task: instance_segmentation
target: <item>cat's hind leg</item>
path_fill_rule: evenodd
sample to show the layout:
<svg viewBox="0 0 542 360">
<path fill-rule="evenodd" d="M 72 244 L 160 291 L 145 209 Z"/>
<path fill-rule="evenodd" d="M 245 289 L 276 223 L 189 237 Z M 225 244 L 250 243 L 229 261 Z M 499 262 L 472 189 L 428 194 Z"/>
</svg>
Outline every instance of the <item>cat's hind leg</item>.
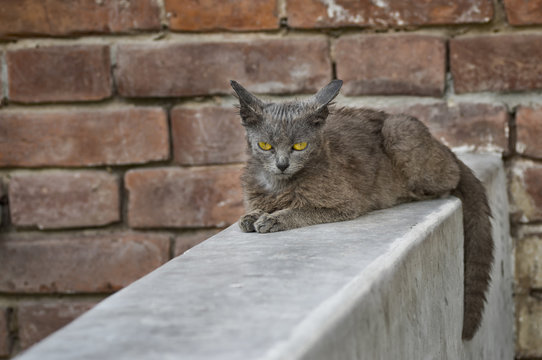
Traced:
<svg viewBox="0 0 542 360">
<path fill-rule="evenodd" d="M 460 177 L 460 170 L 455 156 L 450 150 L 431 135 L 427 127 L 420 121 L 413 117 L 405 115 L 391 115 L 384 123 L 382 129 L 384 151 L 390 158 L 394 166 L 404 175 L 409 189 L 417 199 L 445 195 L 457 187 Z"/>
</svg>

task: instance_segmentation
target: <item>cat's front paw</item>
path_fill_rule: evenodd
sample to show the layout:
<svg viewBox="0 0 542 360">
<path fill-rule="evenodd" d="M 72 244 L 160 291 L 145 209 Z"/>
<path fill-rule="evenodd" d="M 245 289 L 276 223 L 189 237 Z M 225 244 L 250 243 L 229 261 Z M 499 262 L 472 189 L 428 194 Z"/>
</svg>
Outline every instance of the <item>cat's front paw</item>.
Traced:
<svg viewBox="0 0 542 360">
<path fill-rule="evenodd" d="M 243 232 L 252 232 L 256 231 L 254 225 L 254 224 L 258 219 L 263 212 L 261 211 L 254 211 L 249 213 L 242 216 L 239 221 L 239 226 Z"/>
<path fill-rule="evenodd" d="M 266 233 L 275 232 L 279 231 L 284 230 L 284 226 L 279 220 L 276 216 L 264 212 L 254 224 L 255 231 L 259 233 Z"/>
</svg>

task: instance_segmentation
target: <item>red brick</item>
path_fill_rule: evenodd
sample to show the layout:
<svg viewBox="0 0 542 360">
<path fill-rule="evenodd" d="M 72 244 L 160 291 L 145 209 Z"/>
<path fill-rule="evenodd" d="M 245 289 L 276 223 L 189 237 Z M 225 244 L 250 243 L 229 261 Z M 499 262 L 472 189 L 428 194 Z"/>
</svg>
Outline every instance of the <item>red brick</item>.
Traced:
<svg viewBox="0 0 542 360">
<path fill-rule="evenodd" d="M 60 300 L 56 301 L 50 300 L 45 301 L 25 301 L 19 304 L 17 312 L 18 325 L 19 329 L 19 339 L 21 348 L 25 349 L 36 343 L 49 335 L 63 327 L 91 308 L 96 305 L 97 301 L 81 300 Z"/>
<path fill-rule="evenodd" d="M 82 33 L 110 33 L 127 32 L 133 30 L 143 30 L 160 29 L 160 10 L 156 1 L 152 0 L 111 1 L 93 0 L 73 0 L 69 1 L 57 0 L 19 0 L 17 1 L 3 1 L 0 10 L 0 37 L 6 37 L 12 35 L 19 36 L 40 35 L 63 36 Z"/>
<path fill-rule="evenodd" d="M 50 235 L 39 234 L 36 238 L 19 235 L 8 235 L 0 243 L 0 273 L 7 275 L 0 277 L 0 292 L 11 293 L 72 293 L 76 292 L 89 293 L 96 292 L 101 293 L 119 290 L 167 261 L 169 253 L 169 236 L 162 234 L 140 233 L 110 233 L 89 235 L 76 233 L 74 234 Z"/>
<path fill-rule="evenodd" d="M 203 230 L 197 230 L 184 233 L 179 235 L 175 237 L 175 241 L 174 252 L 175 256 L 179 256 L 191 248 L 218 233 L 221 229 L 207 229 Z"/>
<path fill-rule="evenodd" d="M 30 227 L 36 226 L 41 229 L 98 226 L 109 224 L 120 220 L 119 201 L 119 182 L 117 176 L 100 171 L 47 171 L 34 173 L 16 173 L 11 176 L 8 193 L 9 197 L 11 220 L 15 226 Z"/>
<path fill-rule="evenodd" d="M 139 228 L 150 227 L 191 227 L 214 226 L 219 227 L 236 222 L 243 211 L 242 194 L 240 183 L 241 168 L 236 165 L 226 167 L 200 168 L 171 168 L 130 170 L 125 177 L 125 185 L 129 192 L 128 219 L 130 226 Z"/>
<path fill-rule="evenodd" d="M 505 9 L 508 21 L 511 25 L 527 25 L 542 24 L 542 0 L 504 0 Z"/>
<path fill-rule="evenodd" d="M 4 180 L 1 176 L 0 178 L 0 228 L 4 223 L 4 210 L 2 204 L 6 203 L 7 201 L 7 196 L 6 191 L 4 187 Z"/>
<path fill-rule="evenodd" d="M 542 164 L 527 160 L 516 160 L 511 165 L 509 172 L 509 192 L 511 216 L 513 221 L 524 223 L 538 221 L 542 221 Z"/>
<path fill-rule="evenodd" d="M 359 26 L 367 26 L 380 28 L 394 26 L 451 24 L 480 23 L 489 22 L 493 16 L 493 5 L 491 0 L 457 0 L 452 2 L 444 0 L 424 1 L 416 0 L 394 1 L 383 0 L 375 1 L 361 1 L 339 0 L 326 1 L 318 0 L 286 0 L 287 13 L 289 26 L 296 28 Z"/>
<path fill-rule="evenodd" d="M 169 21 L 169 26 L 171 30 L 194 31 L 219 30 L 256 30 L 275 29 L 279 27 L 278 8 L 277 0 L 248 0 L 234 1 L 212 0 L 165 0 L 165 6 Z"/>
<path fill-rule="evenodd" d="M 0 166 L 17 167 L 112 165 L 141 163 L 169 159 L 169 140 L 167 118 L 165 111 L 160 108 L 128 108 L 89 110 L 73 110 L 33 111 L 29 110 L 5 111 L 0 114 Z"/>
<path fill-rule="evenodd" d="M 246 145 L 244 128 L 241 126 L 239 117 L 233 105 L 227 106 L 220 106 L 208 105 L 201 107 L 189 107 L 183 106 L 175 107 L 171 113 L 173 145 L 175 162 L 181 164 L 213 164 L 241 162 L 246 160 L 245 150 Z"/>
<path fill-rule="evenodd" d="M 116 76 L 119 94 L 129 97 L 138 97 L 153 96 L 157 97 L 186 96 L 214 94 L 232 94 L 229 79 L 235 79 L 252 91 L 259 93 L 310 93 L 316 91 L 331 79 L 331 64 L 328 54 L 328 43 L 324 37 L 293 37 L 295 38 L 263 39 L 236 41 L 204 42 L 165 44 L 128 44 L 118 46 Z"/>
<path fill-rule="evenodd" d="M 453 75 L 455 91 L 461 93 L 480 91 L 524 91 L 542 89 L 542 62 L 538 60 L 542 57 L 542 35 L 534 34 L 513 34 L 511 35 L 494 35 L 459 38 L 450 40 L 450 57 L 451 71 Z"/>
<path fill-rule="evenodd" d="M 9 356 L 10 354 L 10 339 L 8 321 L 8 311 L 6 308 L 0 307 L 0 357 Z"/>
<path fill-rule="evenodd" d="M 506 153 L 508 149 L 508 121 L 509 117 L 505 106 L 479 103 L 463 103 L 448 105 L 444 102 L 437 102 L 432 104 L 415 104 L 400 106 L 390 106 L 385 109 L 393 113 L 405 113 L 418 118 L 428 126 L 434 136 L 450 147 L 467 149 L 471 151 L 494 151 Z"/>
<path fill-rule="evenodd" d="M 6 57 L 7 61 L 9 84 L 9 97 L 11 101 L 28 103 L 70 101 L 81 101 L 100 100 L 108 97 L 112 94 L 109 47 L 100 45 L 78 45 L 76 46 L 55 46 L 21 49 L 8 51 Z"/>
<path fill-rule="evenodd" d="M 3 67 L 4 57 L 4 53 L 2 52 L 0 52 L 0 107 L 1 109 L 4 104 L 4 90 L 5 88 L 3 76 L 3 71 L 1 71 L 2 65 Z"/>
<path fill-rule="evenodd" d="M 439 96 L 443 94 L 445 82 L 445 70 L 446 55 L 445 40 L 439 37 L 420 35 L 357 35 L 340 38 L 335 44 L 335 58 L 338 78 L 344 81 L 342 92 L 346 95 L 381 94 L 398 94 Z"/>
<path fill-rule="evenodd" d="M 516 149 L 518 153 L 538 158 L 542 158 L 542 107 L 528 107 L 520 106 L 517 110 L 516 114 L 517 140 Z"/>
</svg>

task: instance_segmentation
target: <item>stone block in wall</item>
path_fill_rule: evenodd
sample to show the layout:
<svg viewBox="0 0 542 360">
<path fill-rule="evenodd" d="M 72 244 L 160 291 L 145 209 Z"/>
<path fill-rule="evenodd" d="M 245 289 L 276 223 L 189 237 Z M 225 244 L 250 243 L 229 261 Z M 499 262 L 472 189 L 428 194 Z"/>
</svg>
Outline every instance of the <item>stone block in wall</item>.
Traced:
<svg viewBox="0 0 542 360">
<path fill-rule="evenodd" d="M 0 357 L 6 357 L 10 355 L 11 346 L 10 341 L 9 327 L 8 320 L 8 310 L 4 307 L 0 307 Z"/>
<path fill-rule="evenodd" d="M 19 341 L 21 349 L 26 349 L 67 324 L 94 306 L 98 301 L 84 300 L 67 300 L 25 301 L 19 303 L 17 307 L 17 314 Z"/>
<path fill-rule="evenodd" d="M 166 262 L 169 258 L 169 235 L 148 233 L 103 233 L 95 234 L 73 233 L 72 234 L 6 235 L 0 243 L 0 274 L 9 274 L 0 278 L 0 293 L 94 293 L 112 292 L 122 288 Z"/>
<path fill-rule="evenodd" d="M 159 97 L 192 96 L 214 94 L 233 94 L 229 80 L 236 80 L 253 92 L 260 93 L 313 93 L 331 81 L 332 70 L 326 37 L 316 37 L 266 38 L 234 41 L 226 40 L 155 44 L 128 44 L 118 45 L 117 56 L 116 81 L 120 95 L 127 97 Z"/>
<path fill-rule="evenodd" d="M 65 36 L 84 33 L 117 33 L 135 30 L 157 30 L 161 28 L 159 2 L 154 0 L 107 1 L 99 0 L 73 0 L 69 1 L 55 0 L 25 0 L 23 1 L 3 1 L 0 7 L 0 37 L 44 35 L 55 36 Z"/>
<path fill-rule="evenodd" d="M 145 163 L 151 161 L 165 160 L 169 158 L 169 134 L 166 111 L 157 107 L 119 107 L 115 108 L 48 110 L 25 110 L 5 111 L 0 113 L 0 166 L 13 167 L 71 166 L 116 165 Z"/>
<path fill-rule="evenodd" d="M 511 25 L 529 25 L 542 24 L 542 0 L 504 0 L 504 4 L 506 12 L 506 16 L 508 21 Z"/>
<path fill-rule="evenodd" d="M 0 71 L 0 107 L 1 109 L 4 104 L 4 82 L 3 71 Z M 3 65 L 4 59 L 4 52 L 0 51 L 0 70 Z"/>
<path fill-rule="evenodd" d="M 535 106 L 531 107 L 521 106 L 516 110 L 516 120 L 517 134 L 516 151 L 521 154 L 542 159 L 542 106 Z"/>
<path fill-rule="evenodd" d="M 458 150 L 499 152 L 506 153 L 508 149 L 509 134 L 508 123 L 509 117 L 506 107 L 500 104 L 474 103 L 448 103 L 439 101 L 434 103 L 423 103 L 388 106 L 383 109 L 395 113 L 404 113 L 418 118 L 428 127 L 433 135 L 448 146 Z"/>
<path fill-rule="evenodd" d="M 535 296 L 523 295 L 516 295 L 515 300 L 516 305 L 515 309 L 516 317 L 516 356 L 519 358 L 535 358 L 542 357 L 542 295 L 536 294 Z"/>
<path fill-rule="evenodd" d="M 515 271 L 516 285 L 515 292 L 518 293 L 528 293 L 531 288 L 542 289 L 542 231 L 538 231 L 529 233 L 525 233 L 521 231 L 516 241 L 515 252 L 515 260 L 516 258 Z"/>
<path fill-rule="evenodd" d="M 131 227 L 140 228 L 175 227 L 221 227 L 236 222 L 243 211 L 242 192 L 240 182 L 241 166 L 226 166 L 224 167 L 185 168 L 164 168 L 129 170 L 125 176 L 125 185 L 129 193 L 128 212 L 128 221 Z"/>
<path fill-rule="evenodd" d="M 511 162 L 509 169 L 509 191 L 511 206 L 511 215 L 513 221 L 524 223 L 538 221 L 542 220 L 542 164 L 534 162 L 530 160 L 518 160 Z"/>
<path fill-rule="evenodd" d="M 445 39 L 441 37 L 422 35 L 382 35 L 358 35 L 341 37 L 335 44 L 334 48 L 337 76 L 345 82 L 341 92 L 345 95 L 383 94 L 387 95 L 396 94 L 438 96 L 443 95 L 445 84 L 446 62 L 446 50 Z"/>
<path fill-rule="evenodd" d="M 471 23 L 482 23 L 489 22 L 493 17 L 493 3 L 489 0 L 457 0 L 453 2 L 441 0 L 427 2 L 419 0 L 393 1 L 384 0 L 374 1 L 357 1 L 335 0 L 328 1 L 316 0 L 286 0 L 286 6 L 289 26 L 296 28 L 315 28 L 356 26 L 384 28 L 389 27 L 416 25 L 460 24 Z"/>
<path fill-rule="evenodd" d="M 165 0 L 164 4 L 166 9 L 169 26 L 171 30 L 192 31 L 223 30 L 260 30 L 277 29 L 279 26 L 278 5 L 278 0 L 248 0 L 234 1 L 212 0 Z"/>
<path fill-rule="evenodd" d="M 450 40 L 450 66 L 453 77 L 455 92 L 460 93 L 487 91 L 507 92 L 512 91 L 529 91 L 542 89 L 542 62 L 538 60 L 542 57 L 542 34 L 508 34 L 506 35 L 490 35 L 459 37 Z"/>
<path fill-rule="evenodd" d="M 215 105 L 207 105 L 199 107 L 178 106 L 171 110 L 171 122 L 174 159 L 176 163 L 189 165 L 206 164 L 216 164 L 246 161 L 245 148 L 246 150 L 245 131 L 241 124 L 238 112 L 232 104 L 219 106 Z"/>
<path fill-rule="evenodd" d="M 0 177 L 0 227 L 5 224 L 4 223 L 4 211 L 3 207 L 7 202 L 7 194 L 5 190 L 4 179 L 3 177 Z"/>
<path fill-rule="evenodd" d="M 174 250 L 174 255 L 178 256 L 182 254 L 191 248 L 209 238 L 216 234 L 221 230 L 218 229 L 200 229 L 202 230 L 189 231 L 175 236 L 174 241 L 175 241 Z"/>
<path fill-rule="evenodd" d="M 41 229 L 100 226 L 120 221 L 119 180 L 117 176 L 103 171 L 66 171 L 50 170 L 52 171 L 12 173 L 8 191 L 11 221 L 16 227 L 37 227 Z"/>
<path fill-rule="evenodd" d="M 11 50 L 7 51 L 6 57 L 9 82 L 9 101 L 28 103 L 102 100 L 112 95 L 112 83 L 110 73 L 110 62 L 109 47 L 101 45 L 75 45 L 71 46 L 48 46 Z"/>
</svg>

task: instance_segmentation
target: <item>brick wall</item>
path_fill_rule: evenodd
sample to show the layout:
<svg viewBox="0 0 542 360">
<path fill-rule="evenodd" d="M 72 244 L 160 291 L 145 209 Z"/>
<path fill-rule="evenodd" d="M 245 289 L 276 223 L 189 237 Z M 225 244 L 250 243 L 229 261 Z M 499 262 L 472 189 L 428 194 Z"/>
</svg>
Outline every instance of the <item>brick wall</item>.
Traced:
<svg viewBox="0 0 542 360">
<path fill-rule="evenodd" d="M 271 98 L 312 93 L 335 77 L 345 80 L 339 103 L 371 106 L 418 115 L 442 141 L 455 148 L 502 153 L 508 170 L 513 232 L 516 244 L 517 358 L 542 358 L 542 114 L 542 0 L 369 1 L 319 0 L 111 0 L 48 0 L 0 1 L 0 180 L 1 214 L 0 241 L 0 357 L 10 357 L 76 317 L 102 299 L 236 220 L 243 210 L 238 178 L 244 157 L 244 135 L 235 112 L 228 80 L 234 78 L 255 92 Z"/>
</svg>

